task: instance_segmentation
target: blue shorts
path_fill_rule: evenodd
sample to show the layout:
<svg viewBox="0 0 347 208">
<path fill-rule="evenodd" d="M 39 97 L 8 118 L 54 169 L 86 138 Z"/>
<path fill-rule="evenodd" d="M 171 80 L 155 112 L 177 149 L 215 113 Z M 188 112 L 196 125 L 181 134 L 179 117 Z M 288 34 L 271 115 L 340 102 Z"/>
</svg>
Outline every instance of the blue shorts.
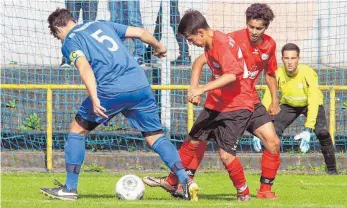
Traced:
<svg viewBox="0 0 347 208">
<path fill-rule="evenodd" d="M 142 132 L 152 132 L 161 131 L 162 127 L 160 122 L 159 115 L 158 107 L 152 90 L 150 86 L 134 91 L 118 93 L 118 94 L 111 98 L 98 95 L 99 100 L 100 98 L 100 103 L 106 110 L 105 114 L 109 117 L 106 119 L 98 116 L 94 114 L 93 110 L 93 106 L 90 97 L 86 98 L 83 102 L 79 109 L 76 117 L 77 122 L 84 128 L 87 130 L 92 130 L 98 125 L 102 123 L 106 125 L 114 116 L 121 112 L 125 117 L 129 120 L 133 127 Z M 78 120 L 77 118 L 81 118 L 85 121 Z M 88 125 L 93 127 L 88 129 Z"/>
</svg>

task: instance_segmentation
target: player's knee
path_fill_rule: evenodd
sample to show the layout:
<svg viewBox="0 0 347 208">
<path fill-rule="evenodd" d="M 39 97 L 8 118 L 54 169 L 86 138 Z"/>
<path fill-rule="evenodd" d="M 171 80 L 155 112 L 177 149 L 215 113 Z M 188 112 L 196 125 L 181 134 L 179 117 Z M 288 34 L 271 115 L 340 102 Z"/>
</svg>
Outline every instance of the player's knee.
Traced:
<svg viewBox="0 0 347 208">
<path fill-rule="evenodd" d="M 277 135 L 275 135 L 271 137 L 266 140 L 267 144 L 266 146 L 268 147 L 267 150 L 271 152 L 275 153 L 279 152 L 280 148 L 280 141 Z"/>
<path fill-rule="evenodd" d="M 78 134 L 81 134 L 86 135 L 91 131 L 95 129 L 99 124 L 99 123 L 89 121 L 81 117 L 82 116 L 78 114 L 74 117 L 76 118 L 71 122 L 70 127 L 70 132 L 74 132 Z"/>
<path fill-rule="evenodd" d="M 231 163 L 235 158 L 235 155 L 229 153 L 221 150 L 220 153 L 220 158 L 223 163 L 223 164 L 227 165 Z"/>
<path fill-rule="evenodd" d="M 189 136 L 188 137 L 188 142 L 191 144 L 195 145 L 199 145 L 201 141 L 202 143 L 202 141 L 196 139 Z"/>
<path fill-rule="evenodd" d="M 332 140 L 329 132 L 325 129 L 319 129 L 315 131 L 317 137 L 320 142 L 320 145 L 323 146 L 327 146 L 332 145 Z"/>
</svg>

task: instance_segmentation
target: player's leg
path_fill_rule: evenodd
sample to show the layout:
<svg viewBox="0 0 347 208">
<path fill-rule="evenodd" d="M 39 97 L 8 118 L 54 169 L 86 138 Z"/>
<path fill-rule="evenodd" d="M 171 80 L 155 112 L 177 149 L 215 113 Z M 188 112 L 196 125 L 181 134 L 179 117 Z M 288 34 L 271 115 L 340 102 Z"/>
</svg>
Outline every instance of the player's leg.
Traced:
<svg viewBox="0 0 347 208">
<path fill-rule="evenodd" d="M 80 170 L 84 160 L 85 152 L 85 139 L 89 132 L 96 128 L 100 123 L 106 123 L 115 115 L 122 110 L 124 106 L 123 106 L 122 102 L 117 101 L 118 97 L 116 95 L 116 99 L 102 99 L 99 95 L 100 103 L 106 110 L 109 119 L 100 118 L 93 113 L 93 106 L 91 101 L 89 97 L 85 99 L 78 111 L 77 115 L 70 125 L 70 130 L 65 146 L 66 181 L 64 186 L 57 181 L 58 188 L 46 189 L 48 188 L 41 188 L 41 192 L 51 197 L 60 199 L 65 200 L 73 200 L 77 199 L 77 194 L 78 182 Z"/>
<path fill-rule="evenodd" d="M 177 150 L 175 146 L 164 136 L 159 118 L 159 114 L 157 105 L 151 88 L 148 87 L 132 92 L 133 99 L 137 99 L 138 101 L 137 105 L 127 110 L 122 112 L 129 120 L 135 128 L 141 131 L 147 142 L 154 152 L 155 152 L 160 156 L 163 161 L 178 178 L 184 190 L 184 199 L 198 200 L 197 194 L 198 188 L 197 184 L 192 180 L 188 176 L 185 171 L 181 161 Z"/>
<path fill-rule="evenodd" d="M 327 173 L 330 174 L 338 174 L 336 166 L 336 161 L 334 147 L 329 131 L 327 129 L 327 122 L 325 112 L 323 105 L 320 105 L 317 117 L 314 131 L 320 143 L 321 147 L 321 151 L 323 155 L 327 169 Z"/>
<path fill-rule="evenodd" d="M 116 23 L 123 24 L 124 24 L 125 18 L 125 12 L 122 12 L 125 10 L 124 5 L 126 5 L 126 2 L 124 2 L 116 0 L 110 0 L 109 3 L 109 8 L 111 17 L 111 21 Z"/>
<path fill-rule="evenodd" d="M 216 141 L 220 149 L 220 157 L 228 174 L 230 179 L 232 180 L 233 184 L 237 191 L 237 195 L 238 201 L 245 201 L 250 200 L 250 194 L 249 189 L 247 185 L 244 172 L 243 167 L 240 161 L 236 156 L 236 149 L 239 143 L 239 141 L 242 137 L 251 118 L 253 112 L 246 110 L 237 110 L 239 111 L 228 112 L 224 112 L 219 115 L 216 119 L 219 125 L 219 126 L 215 128 L 214 135 Z"/>
<path fill-rule="evenodd" d="M 140 9 L 140 2 L 138 1 L 129 1 L 127 2 L 128 6 L 128 24 L 132 26 L 139 27 L 143 28 L 143 27 Z M 140 40 L 136 38 L 133 38 L 134 45 L 134 49 L 133 56 L 135 58 L 139 65 L 143 64 L 144 61 L 143 56 L 145 50 L 145 46 L 143 42 Z"/>
<path fill-rule="evenodd" d="M 276 174 L 280 164 L 280 141 L 276 133 L 273 122 L 272 123 L 272 118 L 268 113 L 265 108 L 262 104 L 257 104 L 254 111 L 251 122 L 247 129 L 250 133 L 251 132 L 259 138 L 261 139 L 264 145 L 265 149 L 262 156 L 261 166 L 262 170 L 260 181 L 261 182 L 260 189 L 258 193 L 257 198 L 269 198 L 276 199 L 274 192 L 271 192 L 271 187 L 275 179 Z"/>
<path fill-rule="evenodd" d="M 191 65 L 191 59 L 189 55 L 189 47 L 187 42 L 183 35 L 178 33 L 178 27 L 180 20 L 180 16 L 178 4 L 178 0 L 170 0 L 170 25 L 172 28 L 177 42 L 179 46 L 179 55 L 176 60 L 171 61 L 172 66 L 173 65 Z"/>
<path fill-rule="evenodd" d="M 97 16 L 98 5 L 98 1 L 93 0 L 91 1 L 86 1 L 82 3 L 82 7 L 83 23 L 92 22 L 90 21 L 95 21 Z"/>
<path fill-rule="evenodd" d="M 179 150 L 179 154 L 183 165 L 187 173 L 191 179 L 193 179 L 196 171 L 203 157 L 208 141 L 206 140 L 210 139 L 210 133 L 212 130 L 211 126 L 215 125 L 215 119 L 220 112 L 213 111 L 208 109 L 203 109 L 200 113 L 191 130 L 186 140 L 184 141 Z M 174 187 L 177 183 L 177 176 L 171 172 L 165 180 Z"/>
</svg>

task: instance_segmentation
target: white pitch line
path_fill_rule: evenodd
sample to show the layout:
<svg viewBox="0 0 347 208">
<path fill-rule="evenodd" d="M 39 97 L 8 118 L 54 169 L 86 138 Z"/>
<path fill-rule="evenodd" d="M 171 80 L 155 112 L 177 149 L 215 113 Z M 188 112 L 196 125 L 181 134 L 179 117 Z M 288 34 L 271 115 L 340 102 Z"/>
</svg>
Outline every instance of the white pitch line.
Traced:
<svg viewBox="0 0 347 208">
<path fill-rule="evenodd" d="M 250 204 L 251 203 L 243 202 L 245 203 L 240 203 L 235 200 L 229 202 L 217 203 L 212 204 L 208 201 L 204 201 L 203 203 L 199 202 L 195 203 L 196 202 L 189 202 L 185 201 L 179 202 L 169 201 L 165 201 L 155 202 L 143 200 L 140 200 L 136 201 L 116 201 L 112 202 L 112 201 L 107 202 L 93 201 L 79 201 L 76 203 L 81 204 L 92 204 L 99 205 L 97 204 L 110 205 L 115 205 L 119 204 L 124 205 L 163 205 L 170 206 L 168 205 L 177 206 L 190 207 L 203 206 L 205 205 L 209 207 L 232 206 L 236 205 L 239 206 L 249 206 Z M 308 204 L 281 204 L 275 201 L 272 203 L 265 203 L 264 205 L 267 207 L 286 207 L 290 208 L 295 207 L 301 207 L 303 208 L 308 207 L 308 208 L 312 207 L 317 208 L 315 207 L 334 208 L 346 208 L 346 206 L 340 204 L 332 205 L 312 204 L 314 203 Z M 33 201 L 38 202 L 38 200 L 16 200 L 16 202 L 22 203 L 26 203 L 33 202 Z M 58 200 L 51 199 L 49 200 L 41 200 L 42 203 L 51 203 L 53 200 L 56 201 Z M 3 200 L 3 202 L 12 202 L 15 200 Z"/>
</svg>

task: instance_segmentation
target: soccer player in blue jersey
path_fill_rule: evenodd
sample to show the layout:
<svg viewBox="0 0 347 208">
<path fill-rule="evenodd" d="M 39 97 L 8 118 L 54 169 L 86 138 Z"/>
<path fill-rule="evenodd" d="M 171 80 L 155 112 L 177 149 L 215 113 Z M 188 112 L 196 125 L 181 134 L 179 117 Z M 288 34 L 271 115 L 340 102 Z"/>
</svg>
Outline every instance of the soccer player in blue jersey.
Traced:
<svg viewBox="0 0 347 208">
<path fill-rule="evenodd" d="M 154 55 L 161 57 L 166 55 L 166 48 L 161 44 L 146 30 L 142 28 L 128 26 L 105 21 L 96 21 L 78 25 L 70 12 L 66 9 L 57 8 L 48 18 L 49 27 L 52 35 L 63 42 L 62 49 L 63 55 L 74 63 L 80 73 L 83 82 L 86 86 L 89 95 L 83 102 L 70 126 L 70 132 L 65 147 L 65 157 L 67 177 L 65 185 L 58 183 L 59 187 L 55 188 L 41 188 L 41 192 L 51 197 L 66 200 L 77 200 L 77 187 L 79 174 L 85 153 L 85 138 L 89 132 L 96 128 L 99 124 L 106 123 L 118 113 L 122 113 L 131 123 L 134 127 L 140 131 L 154 152 L 158 153 L 164 162 L 178 177 L 184 188 L 185 200 L 197 200 L 198 185 L 186 174 L 175 146 L 164 136 L 160 122 L 157 104 L 151 88 L 144 72 L 122 43 L 125 38 L 137 38 L 150 45 L 155 49 Z"/>
</svg>

